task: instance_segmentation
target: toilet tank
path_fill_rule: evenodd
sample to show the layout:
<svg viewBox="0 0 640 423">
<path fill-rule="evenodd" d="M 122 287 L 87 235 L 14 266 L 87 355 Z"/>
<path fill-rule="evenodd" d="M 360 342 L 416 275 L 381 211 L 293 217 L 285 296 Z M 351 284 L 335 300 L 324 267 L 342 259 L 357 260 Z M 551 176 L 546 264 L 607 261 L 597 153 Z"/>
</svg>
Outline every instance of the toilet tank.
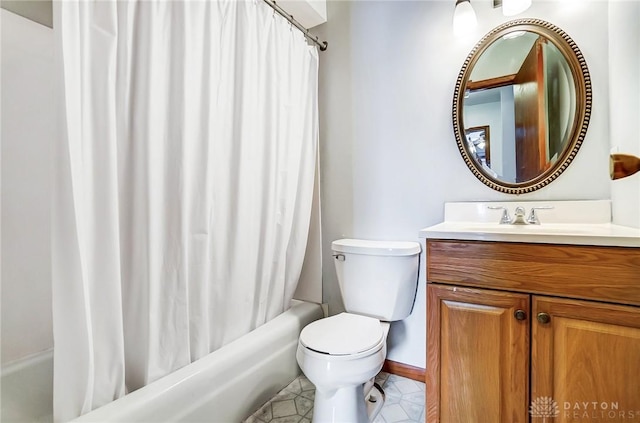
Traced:
<svg viewBox="0 0 640 423">
<path fill-rule="evenodd" d="M 332 250 L 340 289 L 346 312 L 369 316 L 385 321 L 402 320 L 410 315 L 416 294 L 419 266 L 420 244 L 416 242 L 380 241 L 348 239 L 332 241 Z"/>
</svg>

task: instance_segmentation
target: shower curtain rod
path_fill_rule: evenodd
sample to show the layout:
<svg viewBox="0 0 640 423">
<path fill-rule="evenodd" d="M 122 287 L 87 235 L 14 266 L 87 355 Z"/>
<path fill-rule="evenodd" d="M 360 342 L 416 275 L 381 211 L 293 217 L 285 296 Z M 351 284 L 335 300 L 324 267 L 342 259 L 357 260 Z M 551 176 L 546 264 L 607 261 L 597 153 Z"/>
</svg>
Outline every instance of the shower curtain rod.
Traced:
<svg viewBox="0 0 640 423">
<path fill-rule="evenodd" d="M 301 31 L 306 38 L 318 46 L 321 51 L 325 51 L 327 49 L 328 45 L 327 41 L 319 41 L 318 36 L 312 36 L 307 29 L 294 19 L 293 15 L 287 14 L 285 10 L 278 5 L 277 5 L 275 0 L 264 0 L 268 5 L 274 9 L 277 13 L 283 17 L 294 26 Z"/>
</svg>

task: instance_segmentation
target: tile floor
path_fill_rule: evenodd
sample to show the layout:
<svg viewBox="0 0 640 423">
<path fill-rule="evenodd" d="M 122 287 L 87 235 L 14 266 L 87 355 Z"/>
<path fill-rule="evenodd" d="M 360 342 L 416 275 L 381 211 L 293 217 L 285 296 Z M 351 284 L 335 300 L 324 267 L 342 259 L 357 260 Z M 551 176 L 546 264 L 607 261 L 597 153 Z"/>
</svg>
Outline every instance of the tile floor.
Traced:
<svg viewBox="0 0 640 423">
<path fill-rule="evenodd" d="M 386 401 L 380 413 L 372 423 L 419 423 L 424 422 L 424 406 L 425 384 L 399 376 L 381 372 L 375 379 L 382 386 L 386 396 Z M 313 410 L 313 403 L 315 390 L 313 385 L 302 374 L 263 406 L 253 415 L 247 419 L 244 423 L 311 423 Z"/>
</svg>

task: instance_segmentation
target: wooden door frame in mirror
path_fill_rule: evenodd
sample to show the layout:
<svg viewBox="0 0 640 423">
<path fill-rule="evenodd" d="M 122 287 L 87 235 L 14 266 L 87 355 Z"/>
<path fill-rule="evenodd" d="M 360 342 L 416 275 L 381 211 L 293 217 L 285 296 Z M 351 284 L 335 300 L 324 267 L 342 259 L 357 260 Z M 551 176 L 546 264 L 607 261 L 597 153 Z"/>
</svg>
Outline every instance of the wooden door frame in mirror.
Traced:
<svg viewBox="0 0 640 423">
<path fill-rule="evenodd" d="M 558 27 L 545 21 L 537 19 L 520 19 L 507 22 L 493 29 L 478 42 L 466 58 L 457 79 L 454 93 L 452 113 L 454 133 L 459 150 L 467 166 L 476 177 L 486 185 L 495 190 L 511 194 L 521 194 L 534 191 L 546 186 L 558 177 L 569 165 L 575 157 L 585 137 L 590 119 L 592 102 L 592 92 L 590 75 L 583 55 L 571 37 Z M 466 86 L 474 66 L 484 51 L 495 41 L 511 31 L 527 31 L 536 33 L 545 37 L 551 41 L 565 57 L 573 76 L 576 96 L 576 110 L 567 145 L 554 165 L 536 177 L 528 181 L 519 183 L 513 183 L 502 181 L 485 172 L 473 159 L 467 151 L 462 109 Z"/>
</svg>

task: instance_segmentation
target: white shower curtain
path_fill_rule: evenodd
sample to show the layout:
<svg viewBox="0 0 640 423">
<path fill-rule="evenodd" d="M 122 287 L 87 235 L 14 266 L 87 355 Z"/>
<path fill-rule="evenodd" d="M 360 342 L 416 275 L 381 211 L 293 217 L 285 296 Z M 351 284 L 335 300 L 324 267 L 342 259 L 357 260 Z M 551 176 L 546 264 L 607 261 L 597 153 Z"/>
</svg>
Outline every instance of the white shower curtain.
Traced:
<svg viewBox="0 0 640 423">
<path fill-rule="evenodd" d="M 302 266 L 310 216 L 318 133 L 317 102 L 317 48 L 308 46 L 302 34 L 277 15 L 261 0 L 184 1 L 54 1 L 54 19 L 61 79 L 60 110 L 62 116 L 54 166 L 53 243 L 54 336 L 55 340 L 54 413 L 56 422 L 72 419 L 180 368 L 264 323 L 288 307 Z"/>
</svg>

